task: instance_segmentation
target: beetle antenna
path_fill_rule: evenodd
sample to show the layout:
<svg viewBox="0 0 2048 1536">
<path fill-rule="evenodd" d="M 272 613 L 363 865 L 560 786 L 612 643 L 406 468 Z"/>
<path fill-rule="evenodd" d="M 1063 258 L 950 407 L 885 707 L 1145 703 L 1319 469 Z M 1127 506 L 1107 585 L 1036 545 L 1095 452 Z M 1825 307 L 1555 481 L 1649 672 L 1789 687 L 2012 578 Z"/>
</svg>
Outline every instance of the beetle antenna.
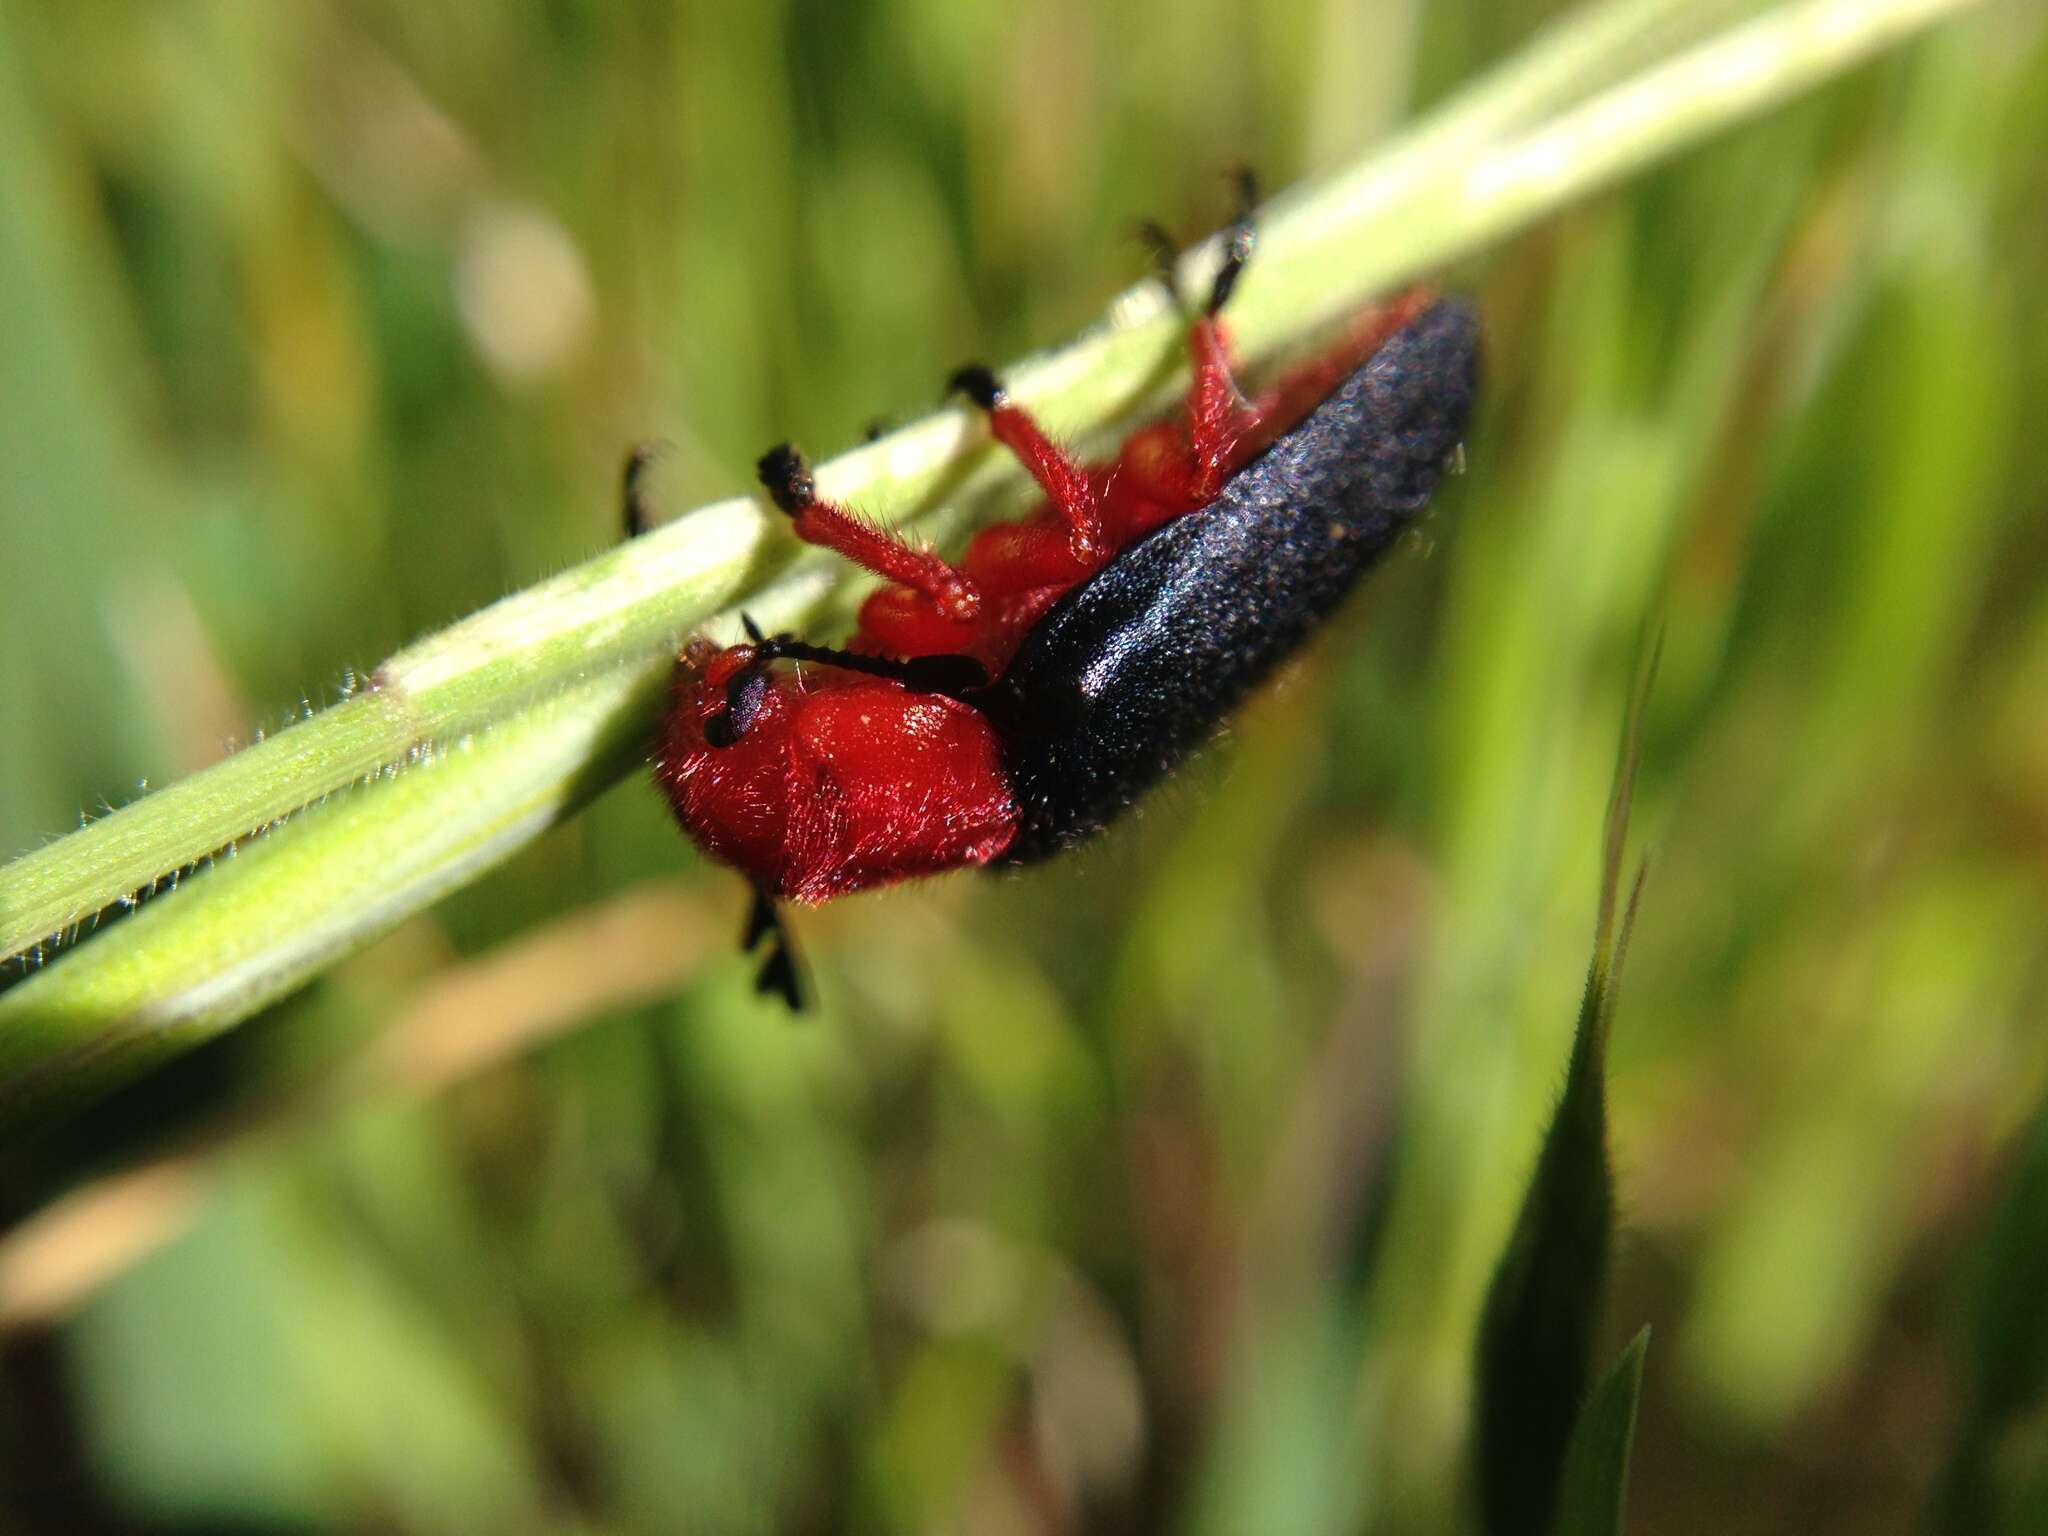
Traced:
<svg viewBox="0 0 2048 1536">
<path fill-rule="evenodd" d="M 898 658 L 853 652 L 808 644 L 785 634 L 762 642 L 756 656 L 764 662 L 785 659 L 815 663 L 902 682 L 908 691 L 958 697 L 987 686 L 990 680 L 986 667 L 977 659 L 966 654 L 946 653 Z"/>
<path fill-rule="evenodd" d="M 755 651 L 753 657 L 725 683 L 725 708 L 704 723 L 706 743 L 721 748 L 733 745 L 752 727 L 767 694 L 770 665 L 779 660 L 807 661 L 901 682 L 909 692 L 937 694 L 963 700 L 988 686 L 990 678 L 984 663 L 966 654 L 946 653 L 899 658 L 870 655 L 808 644 L 786 634 L 766 637 L 749 615 L 742 614 L 742 623 Z"/>
</svg>

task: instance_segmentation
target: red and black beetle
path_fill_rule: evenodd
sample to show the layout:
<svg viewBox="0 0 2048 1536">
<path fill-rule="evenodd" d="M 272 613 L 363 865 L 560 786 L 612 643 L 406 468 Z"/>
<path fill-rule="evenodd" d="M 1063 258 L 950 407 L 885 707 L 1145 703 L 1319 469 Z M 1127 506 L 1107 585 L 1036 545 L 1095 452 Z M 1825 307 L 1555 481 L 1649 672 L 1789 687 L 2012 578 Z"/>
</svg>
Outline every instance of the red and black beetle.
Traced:
<svg viewBox="0 0 2048 1536">
<path fill-rule="evenodd" d="M 1248 210 L 1231 227 L 1208 304 L 1188 329 L 1192 376 L 1184 417 L 1137 431 L 1110 462 L 1078 465 L 1046 437 L 985 367 L 964 368 L 951 381 L 988 414 L 991 430 L 1037 480 L 1046 500 L 1030 517 L 980 530 L 956 565 L 817 497 L 805 461 L 785 444 L 760 460 L 761 482 L 802 539 L 834 550 L 889 582 L 867 599 L 845 650 L 760 635 L 722 650 L 701 639 L 684 649 L 656 750 L 656 777 L 684 831 L 707 853 L 740 869 L 757 890 L 746 943 L 775 936 L 758 984 L 797 1005 L 795 973 L 772 904 L 780 898 L 806 903 L 960 866 L 1033 863 L 1094 835 L 1215 730 L 1419 515 L 1462 438 L 1476 387 L 1479 323 L 1467 304 L 1414 292 L 1363 318 L 1346 341 L 1249 400 L 1237 389 L 1221 310 L 1254 245 Z"/>
</svg>

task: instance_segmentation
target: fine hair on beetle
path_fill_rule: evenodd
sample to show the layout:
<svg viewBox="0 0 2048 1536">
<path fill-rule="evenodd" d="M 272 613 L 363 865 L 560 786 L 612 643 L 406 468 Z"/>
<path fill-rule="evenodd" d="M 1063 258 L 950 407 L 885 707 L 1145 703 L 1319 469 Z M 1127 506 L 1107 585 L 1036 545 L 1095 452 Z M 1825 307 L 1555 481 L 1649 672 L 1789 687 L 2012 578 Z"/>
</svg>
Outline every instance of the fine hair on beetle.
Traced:
<svg viewBox="0 0 2048 1536">
<path fill-rule="evenodd" d="M 1469 303 L 1414 289 L 1358 316 L 1336 341 L 1247 395 L 1238 379 L 1224 310 L 1256 248 L 1253 188 L 1242 179 L 1240 212 L 1221 238 L 1222 258 L 1205 302 L 1186 323 L 1190 381 L 1180 413 L 1132 432 L 1109 460 L 1079 463 L 1046 435 L 993 369 L 970 362 L 950 379 L 1035 482 L 1043 499 L 1027 516 L 981 529 L 954 562 L 821 497 L 806 459 L 788 443 L 763 454 L 758 471 L 770 501 L 800 537 L 884 578 L 843 648 L 764 633 L 748 619 L 741 644 L 686 646 L 655 748 L 655 777 L 685 834 L 753 886 L 744 946 L 767 945 L 757 984 L 796 1007 L 801 993 L 778 902 L 809 903 L 958 867 L 1030 865 L 1088 841 L 1205 742 L 1418 520 L 1463 438 L 1478 385 L 1479 320 Z M 646 526 L 643 452 L 633 455 L 623 482 L 628 531 Z M 1170 286 L 1175 246 L 1152 225 L 1147 230 Z"/>
</svg>

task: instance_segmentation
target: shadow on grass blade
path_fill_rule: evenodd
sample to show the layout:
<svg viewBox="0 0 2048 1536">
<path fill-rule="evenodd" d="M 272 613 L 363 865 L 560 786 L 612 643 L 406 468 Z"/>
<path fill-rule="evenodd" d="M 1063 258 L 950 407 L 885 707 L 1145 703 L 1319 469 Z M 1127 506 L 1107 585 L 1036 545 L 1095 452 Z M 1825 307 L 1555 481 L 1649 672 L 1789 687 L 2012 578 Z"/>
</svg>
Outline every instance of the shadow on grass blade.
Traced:
<svg viewBox="0 0 2048 1536">
<path fill-rule="evenodd" d="M 1480 1323 L 1475 1370 L 1475 1478 L 1482 1529 L 1490 1536 L 1540 1536 L 1551 1529 L 1571 1431 L 1587 1393 L 1593 1337 L 1604 1298 L 1614 1216 L 1604 1096 L 1605 1050 L 1618 980 L 1643 881 L 1639 867 L 1617 926 L 1624 849 L 1640 751 L 1641 718 L 1662 646 L 1653 648 L 1629 702 L 1606 822 L 1602 882 L 1594 945 L 1562 1095 L 1545 1139 L 1512 1236 L 1491 1284 Z"/>
</svg>

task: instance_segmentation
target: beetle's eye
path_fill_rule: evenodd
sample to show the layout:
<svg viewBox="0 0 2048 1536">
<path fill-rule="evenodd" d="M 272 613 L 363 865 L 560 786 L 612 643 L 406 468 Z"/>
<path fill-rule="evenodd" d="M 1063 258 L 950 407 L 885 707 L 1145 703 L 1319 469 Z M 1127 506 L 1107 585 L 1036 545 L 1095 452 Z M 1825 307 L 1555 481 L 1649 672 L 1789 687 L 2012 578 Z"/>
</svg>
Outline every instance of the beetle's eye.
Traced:
<svg viewBox="0 0 2048 1536">
<path fill-rule="evenodd" d="M 754 724 L 767 694 L 770 678 L 766 665 L 756 664 L 743 670 L 727 682 L 725 707 L 704 722 L 705 741 L 714 748 L 728 747 L 736 743 Z"/>
</svg>

